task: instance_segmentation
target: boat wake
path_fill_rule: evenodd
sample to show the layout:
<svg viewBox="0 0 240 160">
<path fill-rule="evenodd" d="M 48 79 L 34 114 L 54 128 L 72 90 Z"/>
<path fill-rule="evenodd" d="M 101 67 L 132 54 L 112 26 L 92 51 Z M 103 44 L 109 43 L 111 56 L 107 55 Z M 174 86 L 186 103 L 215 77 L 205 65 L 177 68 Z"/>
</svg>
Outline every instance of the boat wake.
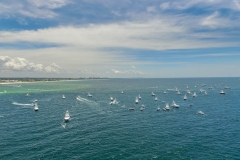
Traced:
<svg viewBox="0 0 240 160">
<path fill-rule="evenodd" d="M 3 90 L 5 91 L 1 92 L 0 91 L 0 95 L 2 93 L 6 93 L 7 91 Z"/>
<path fill-rule="evenodd" d="M 79 102 L 80 101 L 85 103 L 98 104 L 94 101 L 91 101 L 87 99 L 83 98 L 79 96 L 76 98 Z"/>
<path fill-rule="evenodd" d="M 66 128 L 67 125 L 68 124 L 64 122 L 60 125 L 64 128 Z"/>
<path fill-rule="evenodd" d="M 29 104 L 25 104 L 14 102 L 11 104 L 21 106 L 33 106 L 34 104 L 33 103 Z"/>
</svg>

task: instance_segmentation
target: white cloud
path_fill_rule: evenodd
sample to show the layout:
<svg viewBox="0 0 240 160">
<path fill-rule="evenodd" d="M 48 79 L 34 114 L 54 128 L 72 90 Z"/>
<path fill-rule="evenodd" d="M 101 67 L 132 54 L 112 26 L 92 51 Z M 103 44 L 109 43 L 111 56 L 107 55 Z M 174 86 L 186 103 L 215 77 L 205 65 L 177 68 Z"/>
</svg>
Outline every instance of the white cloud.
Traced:
<svg viewBox="0 0 240 160">
<path fill-rule="evenodd" d="M 147 12 L 153 12 L 157 9 L 153 6 L 149 6 L 148 8 L 147 6 Z"/>
<path fill-rule="evenodd" d="M 54 64 L 51 65 L 45 68 L 44 68 L 42 64 L 35 64 L 31 62 L 30 62 L 24 58 L 16 57 L 18 58 L 12 58 L 8 56 L 0 56 L 0 70 L 4 70 L 21 71 L 28 71 L 45 72 L 43 71 L 50 73 L 60 73 L 60 67 L 58 65 Z"/>
<path fill-rule="evenodd" d="M 146 74 L 140 71 L 130 70 L 119 71 L 121 70 L 112 69 L 111 71 L 116 74 L 123 74 L 136 75 L 144 75 Z"/>
<path fill-rule="evenodd" d="M 45 70 L 47 73 L 60 73 L 61 71 L 61 67 L 54 63 L 52 64 L 51 65 L 46 67 Z"/>
</svg>

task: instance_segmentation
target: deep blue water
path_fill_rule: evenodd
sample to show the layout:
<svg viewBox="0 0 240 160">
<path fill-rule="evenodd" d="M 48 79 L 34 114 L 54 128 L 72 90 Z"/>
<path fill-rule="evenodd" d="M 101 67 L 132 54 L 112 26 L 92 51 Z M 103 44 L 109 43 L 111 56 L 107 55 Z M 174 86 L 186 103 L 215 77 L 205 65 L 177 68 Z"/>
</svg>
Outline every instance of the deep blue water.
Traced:
<svg viewBox="0 0 240 160">
<path fill-rule="evenodd" d="M 32 83 L 17 85 L 0 85 L 0 149 L 0 160 L 5 159 L 9 160 L 14 159 L 65 159 L 240 159 L 240 124 L 240 112 L 239 108 L 240 100 L 240 78 L 184 78 L 182 79 L 117 79 L 95 80 Z M 166 103 L 171 104 L 173 100 L 181 106 L 178 110 L 170 107 L 170 111 L 156 111 L 157 107 L 164 108 Z M 187 94 L 188 98 L 185 102 L 183 98 L 187 90 L 186 86 L 187 84 L 191 93 L 196 92 L 198 97 L 193 97 Z M 63 122 L 64 114 L 67 109 L 70 111 L 71 120 L 67 123 Z M 39 111 L 35 112 L 31 103 L 36 99 L 38 100 Z M 109 105 L 111 96 L 117 99 L 118 104 Z M 135 98 L 140 94 L 143 100 L 139 100 L 139 104 L 135 104 Z M 154 101 L 154 97 L 150 96 L 152 91 L 158 96 L 158 101 Z M 178 95 L 173 90 L 176 86 L 182 94 Z M 199 93 L 200 88 L 206 90 L 208 95 Z M 220 90 L 224 90 L 227 94 L 223 95 L 219 94 Z M 145 106 L 145 110 L 139 111 L 143 103 Z M 87 92 L 92 93 L 93 97 L 87 97 Z M 135 108 L 135 111 L 128 111 L 130 107 Z M 197 114 L 200 110 L 204 112 L 204 115 Z M 224 89 L 225 85 L 231 87 L 231 89 Z M 78 95 L 82 97 L 80 100 L 75 99 Z M 62 100 L 62 94 L 67 98 Z M 29 92 L 29 97 L 24 95 Z M 206 87 L 201 85 L 206 83 Z M 208 89 L 211 85 L 213 89 Z M 162 93 L 166 90 L 167 94 Z"/>
</svg>

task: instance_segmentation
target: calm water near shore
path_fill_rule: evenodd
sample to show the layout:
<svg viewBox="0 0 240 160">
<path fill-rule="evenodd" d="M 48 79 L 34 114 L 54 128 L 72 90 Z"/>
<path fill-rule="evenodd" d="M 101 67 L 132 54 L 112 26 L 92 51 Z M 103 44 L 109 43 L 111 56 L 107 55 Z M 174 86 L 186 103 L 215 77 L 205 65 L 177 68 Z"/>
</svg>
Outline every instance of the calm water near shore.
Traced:
<svg viewBox="0 0 240 160">
<path fill-rule="evenodd" d="M 169 159 L 238 159 L 240 156 L 240 125 L 240 82 L 239 78 L 177 78 L 175 79 L 116 79 L 48 82 L 13 84 L 0 85 L 0 149 L 0 159 L 57 159 Z M 167 102 L 171 106 L 173 99 L 180 106 L 178 110 L 170 106 L 170 111 L 162 111 Z M 69 110 L 71 120 L 67 123 L 63 121 L 65 110 Z M 186 93 L 188 89 L 192 93 L 196 92 L 197 97 L 187 94 L 188 99 L 184 102 L 183 97 Z M 36 99 L 40 111 L 33 111 L 33 104 Z M 140 94 L 143 100 L 139 100 L 139 104 L 135 104 L 135 98 Z M 110 97 L 116 98 L 117 103 L 110 105 Z M 151 94 L 153 91 L 159 99 L 155 101 Z M 200 89 L 205 90 L 208 94 L 199 93 Z M 176 86 L 182 95 L 177 95 Z M 145 109 L 140 111 L 141 105 L 145 105 Z M 226 94 L 224 95 L 219 94 L 222 89 Z M 91 93 L 94 97 L 88 97 L 87 93 Z M 203 111 L 204 115 L 198 114 L 198 111 Z M 134 108 L 134 111 L 129 111 L 128 108 Z M 231 89 L 224 89 L 226 86 L 231 87 Z M 159 106 L 161 111 L 156 111 Z M 62 99 L 63 93 L 66 98 Z M 82 98 L 76 99 L 77 95 Z M 30 96 L 25 96 L 28 92 Z"/>
</svg>

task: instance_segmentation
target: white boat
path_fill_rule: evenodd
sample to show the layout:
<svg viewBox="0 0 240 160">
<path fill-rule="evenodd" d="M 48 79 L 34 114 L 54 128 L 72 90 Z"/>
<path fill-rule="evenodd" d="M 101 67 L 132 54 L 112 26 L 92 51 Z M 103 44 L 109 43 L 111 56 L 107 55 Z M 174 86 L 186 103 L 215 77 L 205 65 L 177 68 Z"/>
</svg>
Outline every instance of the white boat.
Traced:
<svg viewBox="0 0 240 160">
<path fill-rule="evenodd" d="M 116 97 L 114 100 L 110 102 L 111 106 L 113 104 L 118 104 L 117 99 L 116 101 Z"/>
<path fill-rule="evenodd" d="M 87 96 L 89 97 L 93 97 L 92 96 L 89 92 Z"/>
<path fill-rule="evenodd" d="M 39 100 L 35 99 L 34 102 L 37 102 Z"/>
<path fill-rule="evenodd" d="M 140 109 L 140 111 L 143 111 L 145 109 L 144 104 Z"/>
<path fill-rule="evenodd" d="M 152 92 L 151 96 L 155 96 L 156 95 Z"/>
<path fill-rule="evenodd" d="M 135 102 L 137 105 L 138 103 L 138 97 L 136 97 Z"/>
<path fill-rule="evenodd" d="M 187 96 L 185 94 L 184 96 L 184 100 L 187 100 Z"/>
<path fill-rule="evenodd" d="M 79 100 L 81 100 L 81 97 L 78 95 L 76 99 Z"/>
<path fill-rule="evenodd" d="M 197 96 L 195 91 L 194 94 L 191 96 L 196 97 Z"/>
<path fill-rule="evenodd" d="M 125 92 L 121 91 L 122 94 Z"/>
<path fill-rule="evenodd" d="M 110 101 L 114 101 L 113 97 L 110 97 Z"/>
<path fill-rule="evenodd" d="M 190 90 L 187 90 L 187 94 L 191 94 Z"/>
<path fill-rule="evenodd" d="M 155 97 L 155 101 L 158 101 L 158 99 L 159 98 Z"/>
<path fill-rule="evenodd" d="M 165 110 L 170 110 L 169 104 L 167 103 L 165 107 Z"/>
<path fill-rule="evenodd" d="M 141 100 L 141 96 L 139 94 L 138 99 Z"/>
<path fill-rule="evenodd" d="M 157 110 L 158 112 L 160 109 L 160 107 L 158 107 Z"/>
<path fill-rule="evenodd" d="M 27 93 L 26 96 L 29 96 L 29 93 Z"/>
<path fill-rule="evenodd" d="M 64 120 L 66 121 L 66 122 L 70 120 L 70 115 L 68 111 L 68 109 L 65 114 Z"/>
<path fill-rule="evenodd" d="M 37 111 L 38 111 L 38 106 L 36 102 L 34 105 L 34 110 Z"/>
<path fill-rule="evenodd" d="M 131 111 L 135 109 L 133 108 L 129 108 L 130 109 L 127 109 Z"/>
<path fill-rule="evenodd" d="M 180 95 L 181 95 L 180 91 L 178 91 L 177 94 Z"/>
<path fill-rule="evenodd" d="M 199 113 L 197 114 L 204 115 L 204 112 L 200 111 L 197 112 Z"/>
<path fill-rule="evenodd" d="M 226 93 L 222 90 L 221 89 L 220 94 L 224 94 Z"/>
<path fill-rule="evenodd" d="M 176 104 L 174 100 L 173 99 L 172 106 L 172 107 L 179 108 L 179 105 Z"/>
<path fill-rule="evenodd" d="M 62 99 L 65 99 L 65 97 L 66 96 L 62 95 Z"/>
<path fill-rule="evenodd" d="M 226 86 L 225 85 L 225 89 L 232 89 L 230 87 Z"/>
<path fill-rule="evenodd" d="M 168 92 L 164 91 L 164 95 L 165 94 Z"/>
</svg>

